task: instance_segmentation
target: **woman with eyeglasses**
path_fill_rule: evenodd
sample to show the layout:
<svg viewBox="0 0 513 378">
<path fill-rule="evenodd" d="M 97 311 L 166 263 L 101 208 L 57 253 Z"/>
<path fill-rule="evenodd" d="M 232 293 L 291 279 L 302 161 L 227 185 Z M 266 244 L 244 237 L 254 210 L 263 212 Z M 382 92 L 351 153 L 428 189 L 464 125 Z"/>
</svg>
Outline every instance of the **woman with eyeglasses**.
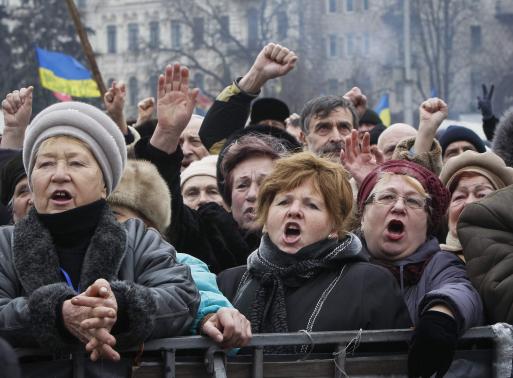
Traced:
<svg viewBox="0 0 513 378">
<path fill-rule="evenodd" d="M 479 153 L 474 151 L 467 151 L 450 159 L 444 166 L 440 175 L 440 179 L 449 190 L 451 195 L 448 213 L 448 224 L 449 230 L 445 244 L 440 245 L 442 249 L 456 254 L 465 262 L 464 251 L 459 240 L 457 233 L 457 227 L 459 220 L 461 214 L 468 204 L 481 200 L 490 194 L 509 185 L 513 184 L 513 168 L 507 167 L 505 163 L 499 156 L 492 152 Z"/>
<path fill-rule="evenodd" d="M 361 184 L 357 199 L 358 207 L 361 217 L 361 229 L 363 248 L 369 253 L 372 262 L 385 267 L 395 275 L 415 326 L 408 362 L 410 376 L 430 376 L 436 372 L 442 375 L 450 368 L 458 337 L 469 328 L 482 323 L 482 304 L 479 296 L 468 279 L 463 262 L 454 254 L 441 251 L 438 240 L 433 236 L 436 225 L 443 220 L 449 204 L 450 194 L 436 175 L 419 165 L 405 160 L 391 160 L 379 166 L 369 173 Z"/>
</svg>

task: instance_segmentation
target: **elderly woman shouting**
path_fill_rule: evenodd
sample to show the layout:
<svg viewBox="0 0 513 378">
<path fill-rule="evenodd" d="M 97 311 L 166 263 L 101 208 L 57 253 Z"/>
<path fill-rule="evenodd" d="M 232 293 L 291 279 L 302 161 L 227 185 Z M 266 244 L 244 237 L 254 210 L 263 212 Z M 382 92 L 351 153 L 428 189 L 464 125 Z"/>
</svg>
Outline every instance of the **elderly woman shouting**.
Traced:
<svg viewBox="0 0 513 378">
<path fill-rule="evenodd" d="M 252 331 L 257 333 L 268 332 L 349 330 L 354 329 L 384 329 L 408 327 L 411 323 L 398 287 L 391 274 L 381 267 L 370 264 L 361 252 L 361 242 L 355 235 L 347 232 L 345 225 L 352 209 L 352 193 L 346 173 L 340 165 L 305 152 L 277 160 L 275 167 L 263 182 L 260 190 L 257 211 L 258 222 L 264 226 L 264 234 L 257 250 L 249 256 L 247 265 L 226 270 L 217 277 L 220 288 L 231 301 L 252 322 Z"/>
<path fill-rule="evenodd" d="M 445 373 L 450 365 L 458 336 L 471 327 L 482 323 L 482 304 L 478 294 L 472 286 L 467 276 L 463 262 L 454 254 L 441 251 L 438 240 L 432 234 L 437 223 L 441 222 L 447 210 L 449 201 L 449 192 L 435 174 L 419 165 L 405 160 L 391 160 L 379 166 L 369 173 L 363 181 L 358 194 L 358 204 L 361 215 L 361 230 L 363 235 L 364 247 L 372 257 L 371 261 L 388 269 L 395 275 L 399 283 L 411 316 L 416 326 L 409 358 L 409 368 L 412 376 L 431 376 L 434 372 Z"/>
<path fill-rule="evenodd" d="M 189 268 L 177 263 L 173 247 L 161 239 L 157 231 L 147 228 L 138 220 L 121 224 L 116 221 L 105 199 L 115 189 L 121 178 L 126 161 L 126 150 L 123 136 L 111 119 L 93 106 L 76 102 L 68 102 L 50 106 L 37 115 L 28 127 L 23 152 L 23 161 L 32 193 L 34 206 L 27 216 L 14 225 L 0 229 L 0 334 L 17 346 L 37 345 L 56 353 L 68 352 L 81 340 L 93 360 L 102 357 L 118 360 L 119 356 L 113 346 L 135 346 L 149 338 L 168 337 L 187 332 L 194 318 L 199 302 L 199 294 L 192 280 Z M 165 93 L 165 79 L 161 76 L 158 87 Z"/>
</svg>

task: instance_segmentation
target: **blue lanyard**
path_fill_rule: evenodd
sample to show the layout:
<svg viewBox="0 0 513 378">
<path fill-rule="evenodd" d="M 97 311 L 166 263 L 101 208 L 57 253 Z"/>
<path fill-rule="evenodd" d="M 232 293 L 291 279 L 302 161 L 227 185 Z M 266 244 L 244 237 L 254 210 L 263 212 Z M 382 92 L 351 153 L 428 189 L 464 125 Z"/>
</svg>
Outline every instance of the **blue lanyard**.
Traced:
<svg viewBox="0 0 513 378">
<path fill-rule="evenodd" d="M 80 293 L 79 288 L 80 290 L 80 286 L 79 286 L 76 288 L 74 287 L 70 277 L 68 273 L 62 268 L 60 268 L 60 270 L 64 277 L 66 281 L 68 286 L 71 288 L 78 294 Z"/>
</svg>

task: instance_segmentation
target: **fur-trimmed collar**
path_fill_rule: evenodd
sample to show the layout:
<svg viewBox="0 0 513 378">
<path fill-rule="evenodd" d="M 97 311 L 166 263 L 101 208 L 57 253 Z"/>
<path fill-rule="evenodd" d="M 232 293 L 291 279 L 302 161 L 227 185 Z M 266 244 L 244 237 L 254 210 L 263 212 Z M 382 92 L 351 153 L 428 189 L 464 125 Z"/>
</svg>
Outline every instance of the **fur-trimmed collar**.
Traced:
<svg viewBox="0 0 513 378">
<path fill-rule="evenodd" d="M 13 254 L 14 264 L 22 286 L 28 296 L 41 286 L 62 282 L 63 278 L 60 272 L 58 258 L 51 235 L 38 218 L 36 211 L 33 207 L 27 216 L 14 226 L 13 247 Z M 113 214 L 109 207 L 105 205 L 94 233 L 92 237 L 83 261 L 79 287 L 84 290 L 100 277 L 110 281 L 117 277 L 125 251 L 127 238 L 125 230 L 115 219 Z M 80 218 L 75 221 L 80 222 Z"/>
</svg>

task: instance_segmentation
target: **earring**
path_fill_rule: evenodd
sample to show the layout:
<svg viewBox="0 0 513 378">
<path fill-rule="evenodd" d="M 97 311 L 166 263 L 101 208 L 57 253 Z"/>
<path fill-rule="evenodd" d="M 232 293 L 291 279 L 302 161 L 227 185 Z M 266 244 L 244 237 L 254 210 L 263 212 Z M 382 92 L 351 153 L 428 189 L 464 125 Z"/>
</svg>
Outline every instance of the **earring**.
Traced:
<svg viewBox="0 0 513 378">
<path fill-rule="evenodd" d="M 338 236 L 336 232 L 333 232 L 328 235 L 328 239 L 332 240 L 337 239 L 338 239 Z"/>
</svg>

